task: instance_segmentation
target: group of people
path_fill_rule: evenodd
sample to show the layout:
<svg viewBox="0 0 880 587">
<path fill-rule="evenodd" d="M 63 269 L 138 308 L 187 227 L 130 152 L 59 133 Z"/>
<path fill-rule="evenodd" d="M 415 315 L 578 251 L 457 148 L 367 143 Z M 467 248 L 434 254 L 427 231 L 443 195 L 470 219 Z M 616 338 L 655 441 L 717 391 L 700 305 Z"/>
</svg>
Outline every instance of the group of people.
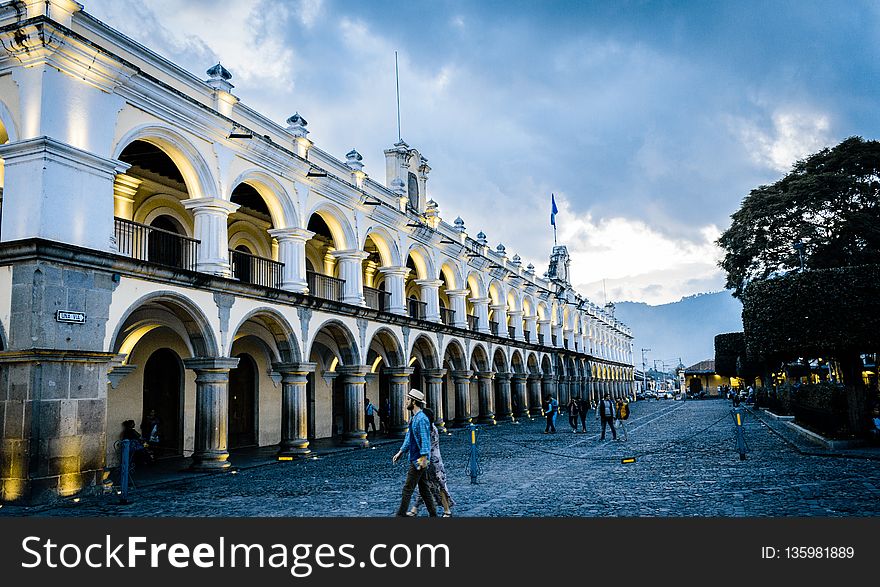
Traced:
<svg viewBox="0 0 880 587">
<path fill-rule="evenodd" d="M 610 394 L 605 393 L 602 400 L 597 404 L 592 403 L 586 398 L 572 397 L 566 407 L 569 417 L 569 423 L 574 433 L 587 433 L 586 422 L 588 411 L 596 408 L 596 416 L 601 422 L 601 432 L 600 441 L 605 439 L 606 429 L 610 426 L 613 439 L 617 441 L 617 426 L 621 429 L 624 441 L 627 437 L 625 423 L 629 416 L 629 403 L 625 398 L 611 399 Z M 544 409 L 546 420 L 544 434 L 556 434 L 556 420 L 559 413 L 559 404 L 555 397 L 547 395 L 544 402 Z"/>
<path fill-rule="evenodd" d="M 155 410 L 150 410 L 145 416 L 141 423 L 141 430 L 140 434 L 135 428 L 135 421 L 130 419 L 122 422 L 122 432 L 119 439 L 129 441 L 130 453 L 132 462 L 136 464 L 144 464 L 152 462 L 155 458 L 154 450 L 160 441 L 159 431 L 160 421 Z"/>
<path fill-rule="evenodd" d="M 375 438 L 377 432 L 375 420 L 377 415 L 379 416 L 379 433 L 387 434 L 391 431 L 389 426 L 391 413 L 391 407 L 390 400 L 386 399 L 380 412 L 378 408 L 371 402 L 370 398 L 366 397 L 364 401 L 365 419 L 365 429 L 369 438 L 371 428 Z"/>
</svg>

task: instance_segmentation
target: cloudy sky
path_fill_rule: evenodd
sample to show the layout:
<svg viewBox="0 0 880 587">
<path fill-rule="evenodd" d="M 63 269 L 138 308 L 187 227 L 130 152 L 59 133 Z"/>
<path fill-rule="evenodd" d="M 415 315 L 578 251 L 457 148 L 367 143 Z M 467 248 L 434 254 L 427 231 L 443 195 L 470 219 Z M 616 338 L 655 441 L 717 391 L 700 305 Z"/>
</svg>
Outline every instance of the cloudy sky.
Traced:
<svg viewBox="0 0 880 587">
<path fill-rule="evenodd" d="M 393 52 L 399 51 L 403 139 L 426 155 L 433 169 L 427 189 L 448 222 L 461 215 L 471 236 L 483 229 L 493 246 L 500 242 L 543 271 L 554 234 L 549 224 L 550 192 L 557 194 L 559 240 L 573 255 L 573 282 L 596 302 L 634 300 L 656 304 L 723 287 L 723 276 L 716 264 L 721 252 L 713 244 L 750 188 L 778 179 L 796 159 L 853 135 L 880 137 L 880 4 L 868 2 L 745 1 L 727 2 L 626 1 L 590 2 L 450 1 L 232 0 L 82 0 L 88 12 L 201 77 L 219 59 L 234 75 L 235 95 L 278 123 L 297 111 L 307 118 L 316 145 L 340 158 L 354 146 L 364 155 L 365 172 L 384 183 L 384 150 L 397 140 Z"/>
</svg>

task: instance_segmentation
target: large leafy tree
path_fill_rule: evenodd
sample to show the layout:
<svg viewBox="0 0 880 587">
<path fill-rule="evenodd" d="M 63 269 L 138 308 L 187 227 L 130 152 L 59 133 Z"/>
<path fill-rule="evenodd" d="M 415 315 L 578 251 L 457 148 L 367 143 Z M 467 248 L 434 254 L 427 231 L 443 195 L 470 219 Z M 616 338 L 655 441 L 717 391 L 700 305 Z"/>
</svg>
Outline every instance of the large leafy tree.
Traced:
<svg viewBox="0 0 880 587">
<path fill-rule="evenodd" d="M 740 209 L 732 217 L 732 226 L 723 233 L 718 242 L 727 253 L 719 265 L 727 272 L 727 287 L 734 290 L 734 295 L 740 298 L 749 283 L 789 272 L 800 268 L 800 256 L 793 243 L 803 243 L 804 264 L 807 269 L 824 269 L 877 263 L 880 258 L 880 142 L 851 137 L 832 148 L 827 148 L 796 163 L 791 172 L 774 184 L 757 187 L 745 198 Z"/>
</svg>

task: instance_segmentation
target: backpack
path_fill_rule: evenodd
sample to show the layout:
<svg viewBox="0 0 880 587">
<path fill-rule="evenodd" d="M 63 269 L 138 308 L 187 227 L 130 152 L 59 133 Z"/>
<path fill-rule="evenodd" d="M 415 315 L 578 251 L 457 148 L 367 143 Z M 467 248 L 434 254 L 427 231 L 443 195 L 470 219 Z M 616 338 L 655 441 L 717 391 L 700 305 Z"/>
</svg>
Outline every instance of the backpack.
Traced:
<svg viewBox="0 0 880 587">
<path fill-rule="evenodd" d="M 628 418 L 629 414 L 628 403 L 623 401 L 620 405 L 618 412 L 619 414 L 619 419 L 624 420 Z"/>
</svg>

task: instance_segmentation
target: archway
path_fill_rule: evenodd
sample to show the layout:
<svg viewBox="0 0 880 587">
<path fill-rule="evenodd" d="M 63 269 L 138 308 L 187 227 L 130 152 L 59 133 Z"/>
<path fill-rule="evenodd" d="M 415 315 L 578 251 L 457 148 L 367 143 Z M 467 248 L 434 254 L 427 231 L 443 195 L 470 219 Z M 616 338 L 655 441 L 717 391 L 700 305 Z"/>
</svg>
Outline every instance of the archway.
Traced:
<svg viewBox="0 0 880 587">
<path fill-rule="evenodd" d="M 160 348 L 150 355 L 144 367 L 142 409 L 143 418 L 140 427 L 142 437 L 147 440 L 153 453 L 158 458 L 182 455 L 183 451 L 182 439 L 183 405 L 183 365 L 179 356 L 170 348 Z"/>
<path fill-rule="evenodd" d="M 229 404 L 228 411 L 229 416 L 228 425 L 228 445 L 230 449 L 257 445 L 257 407 L 258 395 L 256 362 L 249 353 L 241 353 L 236 356 L 239 360 L 238 366 L 230 371 L 228 399 Z"/>
</svg>

